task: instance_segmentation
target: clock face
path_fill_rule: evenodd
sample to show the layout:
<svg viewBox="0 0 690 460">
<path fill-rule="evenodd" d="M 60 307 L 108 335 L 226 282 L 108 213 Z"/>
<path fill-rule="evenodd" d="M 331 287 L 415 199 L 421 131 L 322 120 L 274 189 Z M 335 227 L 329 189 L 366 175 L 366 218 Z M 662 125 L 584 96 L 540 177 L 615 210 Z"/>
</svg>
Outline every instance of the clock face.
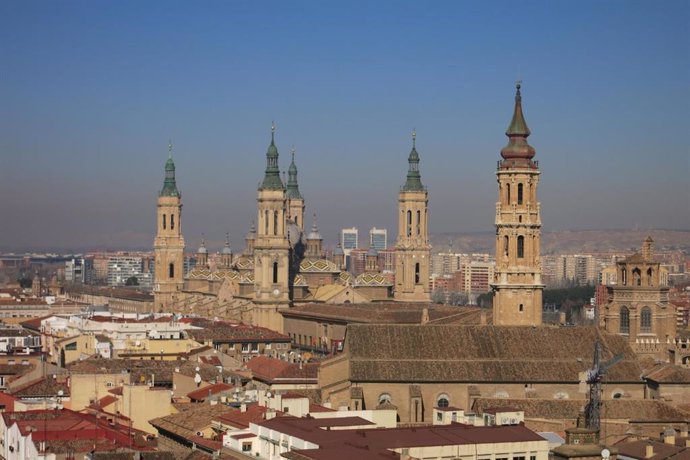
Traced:
<svg viewBox="0 0 690 460">
<path fill-rule="evenodd" d="M 276 296 L 278 296 L 280 293 L 279 288 L 278 290 L 277 288 L 273 290 L 273 294 Z"/>
</svg>

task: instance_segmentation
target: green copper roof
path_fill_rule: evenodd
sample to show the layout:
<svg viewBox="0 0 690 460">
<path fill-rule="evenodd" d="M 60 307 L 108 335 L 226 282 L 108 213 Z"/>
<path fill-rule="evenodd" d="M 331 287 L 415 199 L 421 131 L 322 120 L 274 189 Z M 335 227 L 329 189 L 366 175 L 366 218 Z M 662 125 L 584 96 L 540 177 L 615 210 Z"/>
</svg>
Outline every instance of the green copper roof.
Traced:
<svg viewBox="0 0 690 460">
<path fill-rule="evenodd" d="M 297 179 L 297 168 L 294 161 L 295 152 L 293 147 L 291 154 L 292 154 L 292 160 L 288 170 L 287 191 L 287 199 L 304 199 L 300 192 Z"/>
<path fill-rule="evenodd" d="M 516 86 L 515 107 L 513 116 L 510 124 L 506 132 L 507 136 L 519 135 L 527 137 L 531 134 L 524 118 L 521 103 L 521 94 L 520 90 L 521 86 L 519 82 Z"/>
<path fill-rule="evenodd" d="M 516 85 L 516 91 L 514 113 L 510 124 L 505 134 L 510 138 L 508 144 L 501 151 L 501 156 L 505 159 L 518 160 L 522 161 L 527 160 L 531 160 L 535 155 L 535 149 L 527 143 L 527 137 L 531 134 L 524 117 L 521 102 L 521 85 L 518 81 Z"/>
<path fill-rule="evenodd" d="M 421 181 L 421 176 L 419 170 L 419 156 L 416 150 L 416 132 L 413 132 L 413 146 L 408 158 L 409 165 L 406 182 L 403 187 L 403 191 L 423 191 L 424 187 Z"/>
<path fill-rule="evenodd" d="M 283 182 L 280 178 L 278 162 L 278 151 L 274 141 L 275 127 L 272 127 L 271 140 L 266 156 L 267 160 L 267 165 L 264 178 L 259 190 L 280 190 L 284 188 Z"/>
<path fill-rule="evenodd" d="M 176 186 L 175 173 L 175 166 L 172 157 L 169 157 L 165 165 L 165 176 L 164 185 L 162 189 L 159 194 L 159 196 L 164 196 L 179 197 L 180 194 Z"/>
</svg>

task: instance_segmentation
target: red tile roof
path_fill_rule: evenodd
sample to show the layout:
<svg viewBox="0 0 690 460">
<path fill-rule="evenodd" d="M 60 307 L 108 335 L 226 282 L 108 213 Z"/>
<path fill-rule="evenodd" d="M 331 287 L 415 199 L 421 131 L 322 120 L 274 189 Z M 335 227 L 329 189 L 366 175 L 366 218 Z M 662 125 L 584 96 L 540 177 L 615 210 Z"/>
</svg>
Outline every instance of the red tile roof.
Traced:
<svg viewBox="0 0 690 460">
<path fill-rule="evenodd" d="M 233 386 L 225 383 L 216 383 L 193 391 L 187 394 L 187 397 L 194 401 L 204 401 L 206 398 L 224 391 L 227 391 L 233 388 Z"/>
<path fill-rule="evenodd" d="M 240 429 L 248 428 L 250 423 L 258 423 L 264 420 L 265 413 L 267 412 L 267 408 L 254 403 L 246 406 L 246 411 L 237 410 L 225 413 L 219 416 L 218 419 L 222 424 L 233 426 Z"/>
<path fill-rule="evenodd" d="M 307 363 L 301 365 L 264 356 L 256 356 L 245 364 L 251 370 L 255 379 L 268 383 L 317 383 L 318 377 L 318 369 L 319 365 L 316 363 Z"/>
</svg>

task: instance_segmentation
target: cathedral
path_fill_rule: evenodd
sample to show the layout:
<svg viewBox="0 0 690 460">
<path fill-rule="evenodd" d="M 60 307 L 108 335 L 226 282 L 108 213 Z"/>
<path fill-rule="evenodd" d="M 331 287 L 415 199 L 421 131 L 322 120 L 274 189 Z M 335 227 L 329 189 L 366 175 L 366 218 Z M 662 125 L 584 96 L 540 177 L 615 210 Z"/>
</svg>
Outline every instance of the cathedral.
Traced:
<svg viewBox="0 0 690 460">
<path fill-rule="evenodd" d="M 271 130 L 271 139 L 266 155 L 266 170 L 257 192 L 257 217 L 245 239 L 246 244 L 242 254 L 233 254 L 228 241 L 216 260 L 212 260 L 203 240 L 197 252 L 197 265 L 184 276 L 184 245 L 181 227 L 182 200 L 176 184 L 175 167 L 172 157 L 166 161 L 164 185 L 158 196 L 156 237 L 154 242 L 155 264 L 154 294 L 156 311 L 190 313 L 249 323 L 283 331 L 281 312 L 296 304 L 312 302 L 343 304 L 382 302 L 430 302 L 430 246 L 428 236 L 428 193 L 421 181 L 419 166 L 420 158 L 416 148 L 416 132 L 412 138 L 412 148 L 408 158 L 408 174 L 398 196 L 399 219 L 398 237 L 395 248 L 395 272 L 392 276 L 379 270 L 377 252 L 373 247 L 367 250 L 365 272 L 355 276 L 346 270 L 344 251 L 339 247 L 326 257 L 315 216 L 309 231 L 305 231 L 305 201 L 299 187 L 298 173 L 293 150 L 286 182 L 280 177 L 279 156 L 274 125 Z"/>
</svg>

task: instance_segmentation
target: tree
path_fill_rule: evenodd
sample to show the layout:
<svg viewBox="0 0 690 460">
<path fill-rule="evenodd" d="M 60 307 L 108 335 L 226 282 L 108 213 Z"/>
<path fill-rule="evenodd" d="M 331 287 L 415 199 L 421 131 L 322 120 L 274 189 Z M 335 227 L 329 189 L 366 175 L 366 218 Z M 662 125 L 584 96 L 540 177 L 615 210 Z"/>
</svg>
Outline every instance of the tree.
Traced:
<svg viewBox="0 0 690 460">
<path fill-rule="evenodd" d="M 138 280 L 135 276 L 130 276 L 132 277 L 127 278 L 125 282 L 125 286 L 137 286 L 139 285 Z"/>
</svg>

